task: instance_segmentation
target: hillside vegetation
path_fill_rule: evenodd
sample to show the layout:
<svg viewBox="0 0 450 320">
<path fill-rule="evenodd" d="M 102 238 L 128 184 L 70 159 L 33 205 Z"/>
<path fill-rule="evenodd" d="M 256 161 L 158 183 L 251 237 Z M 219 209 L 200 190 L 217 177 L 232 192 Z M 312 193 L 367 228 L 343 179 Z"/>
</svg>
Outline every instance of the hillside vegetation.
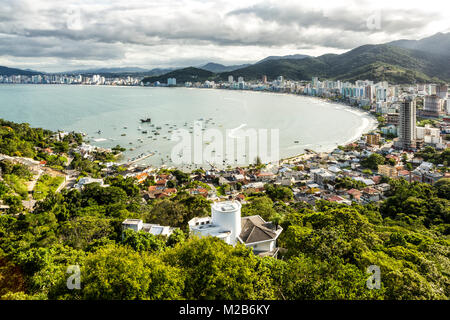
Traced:
<svg viewBox="0 0 450 320">
<path fill-rule="evenodd" d="M 389 45 L 384 44 L 380 45 L 364 45 L 342 54 L 328 54 L 317 57 L 307 57 L 299 59 L 286 58 L 274 59 L 268 59 L 241 69 L 219 73 L 215 73 L 192 67 L 178 70 L 156 77 L 148 77 L 142 81 L 152 83 L 157 81 L 166 83 L 169 77 L 177 78 L 177 83 L 211 80 L 222 81 L 227 81 L 230 74 L 235 78 L 242 76 L 246 81 L 260 79 L 265 74 L 270 82 L 282 74 L 287 79 L 296 81 L 303 80 L 309 80 L 315 76 L 324 79 L 351 81 L 359 80 L 386 81 L 393 83 L 437 82 L 450 81 L 450 57 L 422 51 L 407 49 Z"/>
</svg>

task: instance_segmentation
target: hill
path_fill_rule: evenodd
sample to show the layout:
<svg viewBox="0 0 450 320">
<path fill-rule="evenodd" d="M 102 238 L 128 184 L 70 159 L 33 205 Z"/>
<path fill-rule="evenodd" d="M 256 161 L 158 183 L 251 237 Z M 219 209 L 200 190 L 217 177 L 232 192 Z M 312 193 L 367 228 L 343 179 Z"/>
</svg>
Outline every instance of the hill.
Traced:
<svg viewBox="0 0 450 320">
<path fill-rule="evenodd" d="M 418 50 L 428 52 L 434 54 L 448 56 L 450 57 L 450 32 L 448 33 L 437 33 L 432 36 L 418 40 L 397 40 L 386 44 L 390 45 L 395 46 L 407 49 Z"/>
<path fill-rule="evenodd" d="M 301 59 L 288 59 L 270 60 L 228 73 L 219 74 L 220 79 L 226 80 L 229 74 L 236 76 L 243 76 L 245 80 L 260 79 L 263 75 L 267 75 L 269 81 L 282 74 L 286 79 L 297 80 L 308 80 L 315 76 L 330 79 L 353 81 L 359 79 L 366 79 L 376 81 L 385 80 L 394 83 L 411 83 L 417 81 L 429 81 L 450 80 L 450 66 L 446 57 L 423 52 L 424 51 L 406 49 L 383 44 L 384 45 L 363 45 L 341 55 L 328 54 L 317 57 L 309 57 Z"/>
<path fill-rule="evenodd" d="M 197 68 L 193 67 L 189 67 L 172 71 L 163 75 L 147 77 L 142 80 L 145 83 L 153 83 L 157 81 L 163 83 L 167 83 L 167 78 L 176 78 L 177 82 L 178 83 L 204 81 L 209 79 L 213 79 L 216 74 L 210 71 Z"/>
<path fill-rule="evenodd" d="M 156 82 L 154 81 L 166 82 L 168 77 L 175 77 L 178 83 L 189 81 L 220 80 L 226 81 L 231 74 L 235 78 L 242 76 L 246 80 L 252 80 L 261 79 L 265 74 L 270 82 L 280 75 L 291 80 L 309 80 L 315 76 L 322 78 L 349 81 L 354 81 L 359 79 L 377 81 L 386 81 L 394 83 L 437 82 L 450 81 L 450 63 L 448 56 L 386 44 L 378 45 L 364 45 L 342 54 L 327 54 L 317 57 L 303 57 L 295 60 L 293 56 L 281 57 L 268 57 L 262 61 L 246 67 L 235 70 L 215 73 L 197 68 L 187 68 L 175 71 L 156 77 L 146 78 L 145 81 Z"/>
<path fill-rule="evenodd" d="M 68 74 L 101 74 L 106 73 L 110 74 L 121 73 L 136 73 L 145 72 L 149 71 L 149 70 L 137 67 L 113 67 L 111 68 L 96 68 L 77 70 L 67 71 L 63 73 Z"/>
<path fill-rule="evenodd" d="M 301 59 L 306 58 L 311 56 L 300 54 L 292 54 L 294 55 L 276 56 L 269 56 L 255 63 L 260 63 L 265 62 L 271 60 L 289 59 Z"/>
<path fill-rule="evenodd" d="M 128 76 L 126 75 L 137 76 L 156 76 L 167 73 L 174 70 L 176 68 L 155 68 L 150 70 L 137 67 L 121 67 L 117 68 L 97 68 L 78 70 L 73 70 L 60 73 L 65 74 L 75 75 L 82 74 L 87 76 L 97 74 L 107 77 Z"/>
<path fill-rule="evenodd" d="M 5 66 L 0 66 L 0 75 L 6 76 L 19 75 L 26 75 L 28 76 L 41 74 L 43 73 L 35 71 L 29 70 L 25 70 L 13 68 L 3 67 Z"/>
<path fill-rule="evenodd" d="M 198 68 L 202 69 L 216 73 L 222 72 L 233 71 L 239 69 L 244 68 L 251 65 L 251 64 L 234 65 L 226 66 L 221 64 L 210 62 Z"/>
</svg>

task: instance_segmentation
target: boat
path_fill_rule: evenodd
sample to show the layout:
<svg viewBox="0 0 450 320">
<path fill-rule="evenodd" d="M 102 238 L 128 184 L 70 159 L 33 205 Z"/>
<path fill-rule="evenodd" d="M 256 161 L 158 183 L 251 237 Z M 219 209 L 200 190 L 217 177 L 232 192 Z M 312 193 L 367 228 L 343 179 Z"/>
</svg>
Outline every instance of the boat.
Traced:
<svg viewBox="0 0 450 320">
<path fill-rule="evenodd" d="M 293 142 L 295 143 L 299 143 L 299 141 L 297 140 L 295 141 Z"/>
<path fill-rule="evenodd" d="M 149 132 L 146 130 L 140 131 L 144 134 L 147 134 Z"/>
<path fill-rule="evenodd" d="M 122 136 L 126 136 L 126 134 L 124 133 L 122 134 L 120 135 Z"/>
<path fill-rule="evenodd" d="M 144 119 L 140 119 L 141 123 L 147 123 L 151 122 L 151 118 L 142 118 Z"/>
</svg>

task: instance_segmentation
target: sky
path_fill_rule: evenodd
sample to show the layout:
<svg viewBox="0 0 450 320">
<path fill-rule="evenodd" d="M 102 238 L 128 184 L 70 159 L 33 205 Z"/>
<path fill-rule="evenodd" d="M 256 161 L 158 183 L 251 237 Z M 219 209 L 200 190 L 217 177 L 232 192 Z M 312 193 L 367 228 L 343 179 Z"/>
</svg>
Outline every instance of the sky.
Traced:
<svg viewBox="0 0 450 320">
<path fill-rule="evenodd" d="M 315 56 L 327 53 L 342 53 L 364 44 L 378 44 L 400 39 L 419 39 L 441 32 L 450 32 L 450 1 L 424 0 L 330 1 L 314 0 L 288 1 L 228 0 L 224 1 L 188 0 L 133 0 L 107 1 L 67 0 L 63 1 L 43 0 L 0 0 L 0 65 L 49 72 L 58 72 L 96 67 L 139 67 L 144 68 L 198 66 L 210 61 L 227 65 L 252 63 L 271 55 L 305 54 Z"/>
</svg>

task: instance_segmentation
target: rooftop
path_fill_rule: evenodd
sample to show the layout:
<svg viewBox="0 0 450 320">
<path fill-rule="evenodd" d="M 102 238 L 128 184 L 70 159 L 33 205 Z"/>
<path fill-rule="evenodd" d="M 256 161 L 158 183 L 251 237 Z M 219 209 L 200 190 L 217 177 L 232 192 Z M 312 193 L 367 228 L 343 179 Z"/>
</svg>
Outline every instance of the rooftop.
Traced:
<svg viewBox="0 0 450 320">
<path fill-rule="evenodd" d="M 272 222 L 266 222 L 258 214 L 253 216 L 243 217 L 241 220 L 242 229 L 241 230 L 240 238 L 245 244 L 265 241 L 272 240 L 276 239 L 283 229 L 279 226 L 275 226 Z"/>
<path fill-rule="evenodd" d="M 142 222 L 142 220 L 138 219 L 125 219 L 122 224 L 129 225 L 136 224 L 136 225 Z"/>
<path fill-rule="evenodd" d="M 224 201 L 222 202 L 215 202 L 212 206 L 213 210 L 223 212 L 232 212 L 240 209 L 241 208 L 241 204 L 239 202 L 235 201 Z"/>
</svg>

